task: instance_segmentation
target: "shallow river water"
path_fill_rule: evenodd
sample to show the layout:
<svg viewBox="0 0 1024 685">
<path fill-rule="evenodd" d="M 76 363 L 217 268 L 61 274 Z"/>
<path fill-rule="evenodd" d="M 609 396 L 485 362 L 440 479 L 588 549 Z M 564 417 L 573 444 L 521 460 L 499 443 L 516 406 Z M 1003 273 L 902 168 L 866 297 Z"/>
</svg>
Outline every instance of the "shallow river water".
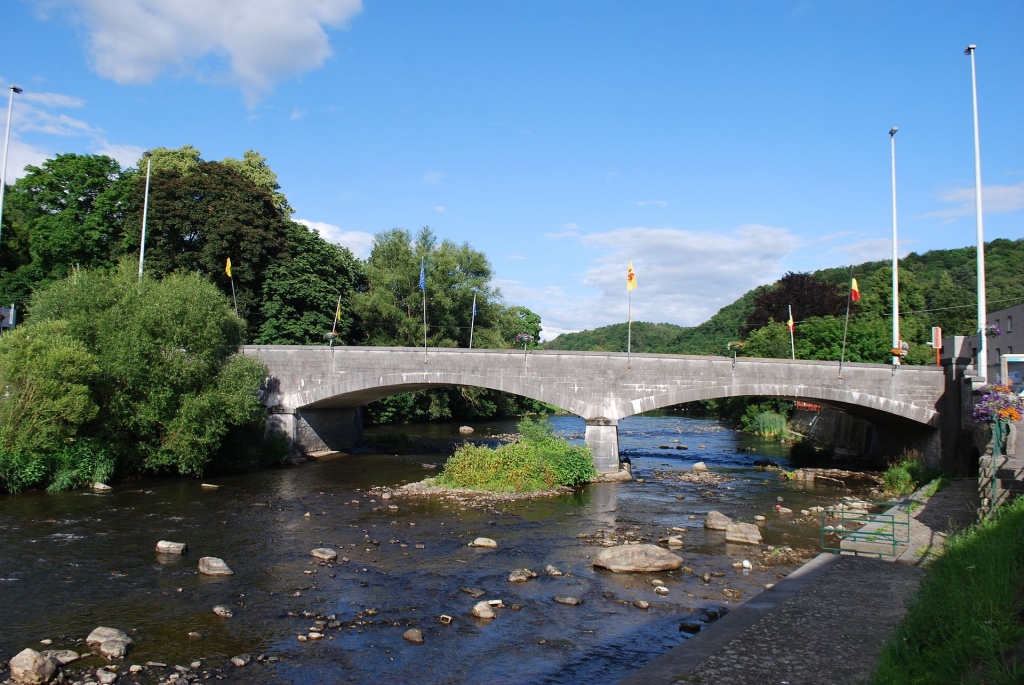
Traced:
<svg viewBox="0 0 1024 685">
<path fill-rule="evenodd" d="M 21 649 L 51 638 L 54 646 L 87 651 L 79 642 L 97 625 L 121 628 L 136 640 L 125 663 L 187 664 L 198 659 L 231 682 L 280 683 L 612 683 L 687 638 L 679 629 L 681 621 L 706 618 L 706 610 L 735 607 L 794 569 L 793 565 L 741 572 L 730 564 L 754 557 L 759 548 L 724 543 L 724 534 L 703 530 L 703 515 L 714 509 L 745 522 L 762 513 L 764 544 L 818 550 L 818 522 L 799 517 L 799 509 L 832 503 L 845 494 L 864 494 L 830 486 L 807 487 L 781 482 L 777 473 L 754 471 L 752 460 L 768 457 L 786 465 L 785 446 L 735 432 L 713 421 L 665 414 L 621 420 L 620 447 L 642 482 L 592 485 L 560 497 L 479 507 L 397 497 L 385 502 L 366 494 L 371 486 L 391 486 L 435 475 L 421 463 L 443 463 L 444 455 L 353 454 L 293 467 L 214 479 L 217 490 L 201 489 L 194 479 L 154 479 L 118 484 L 112 492 L 34 493 L 0 497 L 0 657 L 4 662 Z M 591 568 L 590 559 L 603 548 L 580 537 L 601 530 L 656 540 L 673 527 L 687 528 L 680 554 L 693 573 L 615 574 Z M 657 478 L 657 472 L 688 471 L 696 460 L 733 479 L 716 486 Z M 489 623 L 468 614 L 476 601 L 460 587 L 478 587 L 507 606 Z M 222 557 L 236 573 L 222 579 L 197 575 L 196 564 L 200 556 Z M 569 575 L 513 584 L 505 579 L 517 567 L 540 571 L 550 563 Z M 401 427 L 415 437 L 448 441 L 458 436 L 456 424 Z M 299 643 L 296 638 L 329 615 L 341 623 L 321 640 Z M 315 565 L 308 551 L 325 545 L 351 560 L 331 567 Z M 189 553 L 179 558 L 158 558 L 153 547 L 160 538 L 189 544 Z M 583 435 L 583 421 L 575 417 L 554 417 L 557 432 L 577 440 Z M 474 438 L 514 431 L 514 422 L 474 423 Z M 278 658 L 235 669 L 226 660 L 240 652 Z M 137 678 L 125 675 L 117 682 L 150 682 L 173 671 L 151 668 Z M 410 626 L 422 629 L 426 643 L 413 646 L 401 637 Z M 479 535 L 497 540 L 497 550 L 470 548 L 466 544 Z M 211 613 L 215 604 L 230 605 L 235 617 L 226 620 Z M 555 594 L 582 598 L 578 607 L 554 603 Z M 670 594 L 655 595 L 650 579 L 664 580 Z M 780 497 L 797 517 L 772 513 Z M 646 612 L 631 605 L 638 598 L 651 602 Z M 699 576 L 707 572 L 723 573 L 706 583 Z M 438 621 L 442 613 L 454 617 L 449 626 Z"/>
</svg>

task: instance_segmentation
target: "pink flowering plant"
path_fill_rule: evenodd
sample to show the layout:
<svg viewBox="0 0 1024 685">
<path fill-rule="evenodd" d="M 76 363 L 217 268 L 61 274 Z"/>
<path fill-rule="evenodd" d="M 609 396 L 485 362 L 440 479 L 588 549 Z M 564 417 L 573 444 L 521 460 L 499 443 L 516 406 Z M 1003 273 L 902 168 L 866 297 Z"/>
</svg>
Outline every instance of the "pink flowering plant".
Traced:
<svg viewBox="0 0 1024 685">
<path fill-rule="evenodd" d="M 982 398 L 973 408 L 972 417 L 976 423 L 993 423 L 997 421 L 1015 422 L 1020 421 L 1024 412 L 1024 399 L 1015 393 L 1008 387 L 1004 385 L 986 385 L 981 388 Z"/>
</svg>

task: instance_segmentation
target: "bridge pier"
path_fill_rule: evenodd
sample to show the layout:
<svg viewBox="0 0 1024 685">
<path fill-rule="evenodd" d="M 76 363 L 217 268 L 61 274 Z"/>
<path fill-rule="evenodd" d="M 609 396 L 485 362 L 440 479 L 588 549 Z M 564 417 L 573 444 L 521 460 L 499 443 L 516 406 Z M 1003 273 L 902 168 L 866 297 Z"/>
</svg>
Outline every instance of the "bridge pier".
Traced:
<svg viewBox="0 0 1024 685">
<path fill-rule="evenodd" d="M 328 409 L 322 410 L 306 408 L 298 409 L 275 407 L 268 416 L 267 432 L 282 432 L 287 439 L 290 454 L 295 455 L 329 451 L 340 451 L 357 445 L 362 439 L 362 416 L 360 408 L 348 409 Z"/>
<path fill-rule="evenodd" d="M 592 454 L 595 468 L 598 473 L 619 472 L 619 458 L 617 424 L 617 420 L 603 417 L 586 418 L 585 441 Z"/>
</svg>

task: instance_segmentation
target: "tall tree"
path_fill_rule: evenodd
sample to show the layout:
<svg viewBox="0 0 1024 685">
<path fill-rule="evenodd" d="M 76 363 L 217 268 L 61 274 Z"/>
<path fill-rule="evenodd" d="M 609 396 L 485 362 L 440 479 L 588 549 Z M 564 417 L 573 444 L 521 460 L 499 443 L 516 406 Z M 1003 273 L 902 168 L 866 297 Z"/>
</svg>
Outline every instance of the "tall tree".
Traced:
<svg viewBox="0 0 1024 685">
<path fill-rule="evenodd" d="M 795 319 L 806 319 L 812 317 L 844 314 L 846 304 L 846 291 L 835 286 L 808 273 L 787 272 L 778 282 L 755 297 L 753 310 L 747 317 L 746 322 L 749 328 L 759 328 L 773 321 L 785 321 L 789 318 L 788 310 L 791 305 Z"/>
<path fill-rule="evenodd" d="M 323 344 L 326 334 L 333 329 L 336 313 L 341 312 L 336 331 L 339 344 L 350 344 L 355 333 L 355 319 L 351 304 L 353 293 L 362 286 L 362 265 L 346 248 L 326 242 L 317 233 L 298 223 L 288 222 L 284 233 L 287 243 L 286 257 L 273 262 L 266 270 L 261 297 L 261 323 L 253 341 L 259 344 Z"/>
</svg>

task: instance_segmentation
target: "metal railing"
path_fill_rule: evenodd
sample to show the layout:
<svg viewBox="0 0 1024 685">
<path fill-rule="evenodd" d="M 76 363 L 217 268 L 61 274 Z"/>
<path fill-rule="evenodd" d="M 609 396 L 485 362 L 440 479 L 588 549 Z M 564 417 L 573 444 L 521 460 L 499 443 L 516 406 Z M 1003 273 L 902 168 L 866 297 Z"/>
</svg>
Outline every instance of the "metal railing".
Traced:
<svg viewBox="0 0 1024 685">
<path fill-rule="evenodd" d="M 900 546 L 909 545 L 911 508 L 915 503 L 908 502 L 877 502 L 867 503 L 867 508 L 856 508 L 850 507 L 827 509 L 820 512 L 822 549 L 837 554 L 844 553 L 876 555 L 880 558 L 898 555 Z"/>
</svg>

